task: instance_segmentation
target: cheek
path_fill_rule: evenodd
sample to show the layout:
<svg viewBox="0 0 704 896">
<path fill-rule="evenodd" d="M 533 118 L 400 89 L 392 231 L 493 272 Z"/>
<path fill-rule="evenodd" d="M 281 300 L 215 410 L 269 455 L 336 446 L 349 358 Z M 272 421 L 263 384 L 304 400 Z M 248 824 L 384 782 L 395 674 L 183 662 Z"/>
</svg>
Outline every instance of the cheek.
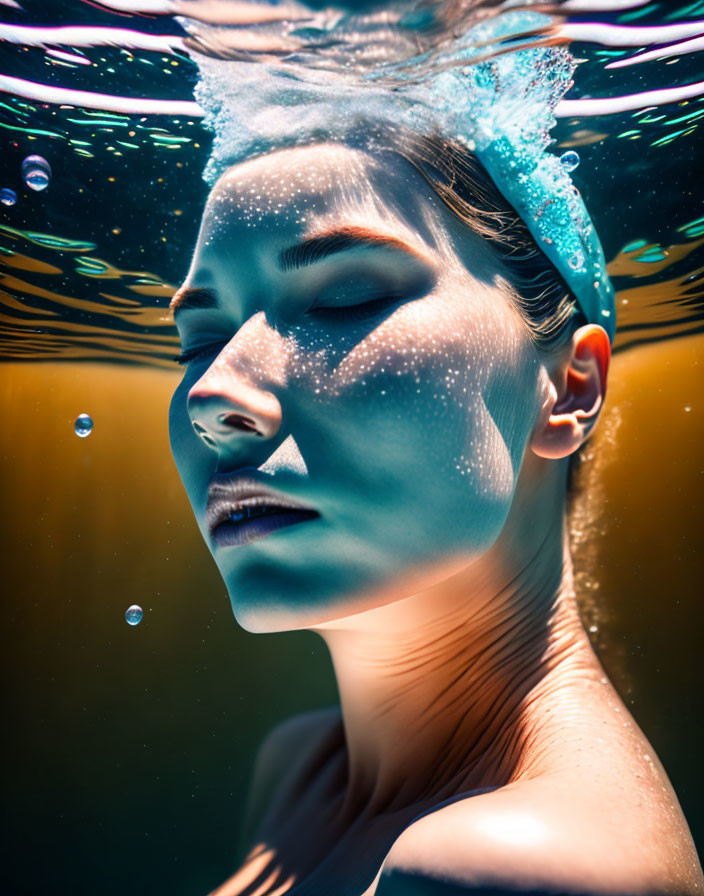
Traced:
<svg viewBox="0 0 704 896">
<path fill-rule="evenodd" d="M 170 404 L 168 421 L 171 450 L 179 474 L 196 516 L 203 515 L 206 495 L 206 486 L 213 474 L 216 461 L 213 452 L 198 438 L 193 429 L 187 409 L 187 396 L 193 382 L 187 373 L 173 395 Z"/>
<path fill-rule="evenodd" d="M 188 390 L 184 378 L 179 385 L 172 396 L 169 407 L 168 420 L 168 426 L 171 450 L 179 472 L 183 479 L 182 467 L 184 463 L 185 448 L 190 437 L 187 429 L 191 429 L 186 411 L 186 402 Z"/>
<path fill-rule="evenodd" d="M 470 472 L 462 457 L 471 453 L 483 467 L 505 464 L 505 449 L 509 451 L 509 468 L 519 463 L 521 450 L 517 445 L 525 436 L 526 423 L 535 394 L 537 367 L 509 315 L 477 313 L 470 303 L 432 297 L 405 305 L 369 332 L 359 327 L 356 335 L 340 326 L 339 335 L 319 328 L 300 339 L 297 352 L 290 352 L 288 378 L 317 404 L 344 409 L 345 426 L 350 429 L 357 420 L 369 438 L 371 420 L 386 430 L 400 428 L 421 433 L 427 450 L 438 442 L 461 444 L 460 453 L 451 457 L 460 472 Z"/>
<path fill-rule="evenodd" d="M 465 302 L 460 308 L 445 300 L 441 306 L 427 299 L 406 305 L 346 350 L 331 342 L 326 346 L 320 333 L 306 341 L 305 361 L 296 365 L 296 375 L 320 412 L 318 421 L 329 449 L 324 464 L 345 467 L 341 472 L 369 502 L 374 494 L 383 494 L 385 507 L 391 515 L 402 505 L 417 505 L 426 523 L 435 525 L 440 539 L 448 539 L 446 521 L 462 513 L 457 535 L 475 542 L 495 537 L 508 511 L 522 455 L 533 421 L 537 367 L 510 317 L 478 313 Z"/>
</svg>

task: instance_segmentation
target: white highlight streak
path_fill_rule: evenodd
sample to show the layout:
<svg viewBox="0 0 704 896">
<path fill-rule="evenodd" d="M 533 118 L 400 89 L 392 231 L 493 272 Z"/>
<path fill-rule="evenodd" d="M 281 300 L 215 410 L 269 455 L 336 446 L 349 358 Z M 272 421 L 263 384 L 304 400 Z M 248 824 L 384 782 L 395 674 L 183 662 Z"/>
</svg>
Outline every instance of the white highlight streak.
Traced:
<svg viewBox="0 0 704 896">
<path fill-rule="evenodd" d="M 563 100 L 557 105 L 554 113 L 557 118 L 593 116 L 610 114 L 666 104 L 704 95 L 704 81 L 679 87 L 650 91 L 620 97 L 597 99 Z"/>
<path fill-rule="evenodd" d="M 203 117 L 204 111 L 196 102 L 146 99 L 109 95 L 70 89 L 53 87 L 0 74 L 0 92 L 10 93 L 24 98 L 47 103 L 97 109 L 134 115 L 162 114 L 193 117 Z"/>
<path fill-rule="evenodd" d="M 185 52 L 182 38 L 175 35 L 152 35 L 127 29 L 100 27 L 69 26 L 61 27 L 35 27 L 19 26 L 0 23 L 0 41 L 29 46 L 59 45 L 76 47 L 113 46 L 123 48 L 139 49 L 171 53 L 175 48 Z"/>
<path fill-rule="evenodd" d="M 556 30 L 558 34 L 571 40 L 601 44 L 605 46 L 625 47 L 630 46 L 645 46 L 685 39 L 694 36 L 704 35 L 704 22 L 687 22 L 665 26 L 648 26 L 636 27 L 608 25 L 600 23 L 567 23 L 557 26 Z"/>
<path fill-rule="evenodd" d="M 608 69 L 625 67 L 656 59 L 666 58 L 700 51 L 704 49 L 704 36 L 688 40 L 669 45 L 669 46 L 652 50 L 624 59 L 615 61 L 610 63 L 604 67 Z"/>
<path fill-rule="evenodd" d="M 74 54 L 61 51 L 50 48 L 46 49 L 46 54 L 64 61 L 82 65 L 91 65 L 91 61 L 85 57 Z"/>
<path fill-rule="evenodd" d="M 173 5 L 171 0 L 96 0 L 100 5 L 117 11 L 124 12 L 167 13 L 172 11 Z"/>
<path fill-rule="evenodd" d="M 646 6 L 652 0 L 565 0 L 562 6 L 563 9 L 580 12 L 608 11 L 610 12 L 627 10 Z"/>
</svg>

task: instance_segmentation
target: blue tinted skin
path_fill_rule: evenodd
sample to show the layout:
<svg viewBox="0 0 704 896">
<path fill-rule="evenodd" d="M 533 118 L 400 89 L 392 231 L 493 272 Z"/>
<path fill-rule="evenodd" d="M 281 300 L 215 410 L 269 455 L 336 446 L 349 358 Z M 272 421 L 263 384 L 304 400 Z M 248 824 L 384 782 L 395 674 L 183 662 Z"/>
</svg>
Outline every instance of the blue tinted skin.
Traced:
<svg viewBox="0 0 704 896">
<path fill-rule="evenodd" d="M 449 213 L 410 164 L 391 154 L 366 155 L 338 145 L 282 151 L 232 168 L 217 183 L 207 203 L 191 269 L 173 307 L 188 365 L 170 407 L 172 451 L 203 535 L 224 578 L 237 620 L 251 632 L 312 627 L 330 648 L 342 707 L 292 720 L 270 735 L 257 760 L 243 864 L 217 896 L 284 894 L 358 896 L 468 892 L 700 893 L 704 884 L 691 837 L 664 770 L 603 672 L 578 617 L 564 519 L 566 458 L 581 444 L 597 420 L 605 388 L 610 343 L 602 327 L 580 327 L 564 350 L 543 357 L 533 345 L 500 266 L 485 243 Z M 206 499 L 215 474 L 266 483 L 281 500 L 314 509 L 316 516 L 266 530 L 245 544 L 227 544 L 212 535 Z M 323 235 L 305 259 L 294 247 Z"/>
<path fill-rule="evenodd" d="M 198 521 L 228 587 L 236 617 L 245 628 L 256 631 L 310 626 L 395 599 L 400 576 L 431 582 L 451 566 L 465 566 L 486 552 L 500 533 L 510 507 L 523 452 L 543 402 L 539 359 L 500 279 L 501 271 L 479 239 L 466 232 L 452 240 L 447 214 L 409 163 L 376 161 L 349 150 L 330 148 L 279 153 L 232 169 L 214 188 L 206 209 L 192 267 L 183 289 L 215 290 L 219 308 L 175 312 L 184 351 L 205 348 L 189 365 L 171 406 L 171 432 L 174 455 Z M 213 473 L 264 466 L 281 493 L 317 510 L 320 518 L 279 530 L 242 547 L 214 547 L 205 522 L 205 496 Z M 318 233 L 357 227 L 394 239 L 398 245 L 361 245 L 295 270 L 279 270 L 279 253 Z M 236 412 L 255 422 L 262 436 L 217 424 L 218 413 Z M 194 432 L 194 424 L 212 435 L 212 449 Z"/>
</svg>

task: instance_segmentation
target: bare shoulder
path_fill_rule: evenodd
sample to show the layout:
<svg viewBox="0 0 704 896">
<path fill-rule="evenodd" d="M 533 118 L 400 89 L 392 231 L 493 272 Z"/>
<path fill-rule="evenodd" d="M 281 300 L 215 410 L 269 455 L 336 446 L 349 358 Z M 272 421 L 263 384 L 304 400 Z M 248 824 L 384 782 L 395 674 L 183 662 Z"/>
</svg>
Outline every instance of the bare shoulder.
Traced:
<svg viewBox="0 0 704 896">
<path fill-rule="evenodd" d="M 282 761 L 290 761 L 292 755 L 299 755 L 301 750 L 313 747 L 340 723 L 340 709 L 336 706 L 330 706 L 305 712 L 289 718 L 276 725 L 267 735 L 260 746 L 256 760 L 255 771 L 265 775 L 269 771 L 280 773 Z"/>
<path fill-rule="evenodd" d="M 700 896 L 704 892 L 701 871 L 689 831 L 668 828 L 657 812 L 644 811 L 639 794 L 632 802 L 623 799 L 623 793 L 605 797 L 557 776 L 518 782 L 488 793 L 458 798 L 418 818 L 402 832 L 387 855 L 375 890 L 376 896 L 456 896 L 473 893 L 488 896 L 522 893 L 534 896 L 625 896 Z"/>
<path fill-rule="evenodd" d="M 264 739 L 257 753 L 252 776 L 245 826 L 245 835 L 252 831 L 269 803 L 272 793 L 285 785 L 286 780 L 296 776 L 307 762 L 328 745 L 340 727 L 341 721 L 339 707 L 331 706 L 302 713 L 284 720 L 275 726 Z"/>
</svg>

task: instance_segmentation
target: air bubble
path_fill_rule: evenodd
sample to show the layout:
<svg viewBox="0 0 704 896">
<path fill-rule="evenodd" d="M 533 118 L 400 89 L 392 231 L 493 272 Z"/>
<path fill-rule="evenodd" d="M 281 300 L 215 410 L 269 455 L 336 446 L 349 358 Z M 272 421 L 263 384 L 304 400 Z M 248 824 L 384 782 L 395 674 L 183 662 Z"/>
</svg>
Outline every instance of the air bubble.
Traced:
<svg viewBox="0 0 704 896">
<path fill-rule="evenodd" d="M 35 191 L 44 191 L 49 185 L 51 177 L 51 168 L 46 159 L 38 155 L 31 155 L 24 159 L 22 166 L 22 174 L 25 184 L 31 189 Z"/>
<path fill-rule="evenodd" d="M 125 619 L 130 626 L 135 626 L 139 624 L 143 617 L 143 611 L 141 607 L 135 604 L 130 606 L 125 613 Z"/>
<path fill-rule="evenodd" d="M 2 188 L 0 191 L 0 201 L 3 205 L 8 206 L 14 206 L 17 200 L 17 195 L 15 191 L 9 188 Z"/>
<path fill-rule="evenodd" d="M 74 426 L 74 430 L 77 436 L 81 438 L 86 438 L 92 431 L 94 423 L 91 417 L 87 414 L 83 413 L 76 418 Z"/>
<path fill-rule="evenodd" d="M 570 268 L 574 270 L 578 270 L 583 267 L 584 263 L 584 256 L 582 252 L 578 251 L 573 254 L 569 259 L 568 263 Z"/>
<path fill-rule="evenodd" d="M 560 158 L 560 162 L 564 170 L 569 173 L 577 169 L 580 163 L 580 157 L 576 151 L 571 150 L 564 153 Z"/>
</svg>

